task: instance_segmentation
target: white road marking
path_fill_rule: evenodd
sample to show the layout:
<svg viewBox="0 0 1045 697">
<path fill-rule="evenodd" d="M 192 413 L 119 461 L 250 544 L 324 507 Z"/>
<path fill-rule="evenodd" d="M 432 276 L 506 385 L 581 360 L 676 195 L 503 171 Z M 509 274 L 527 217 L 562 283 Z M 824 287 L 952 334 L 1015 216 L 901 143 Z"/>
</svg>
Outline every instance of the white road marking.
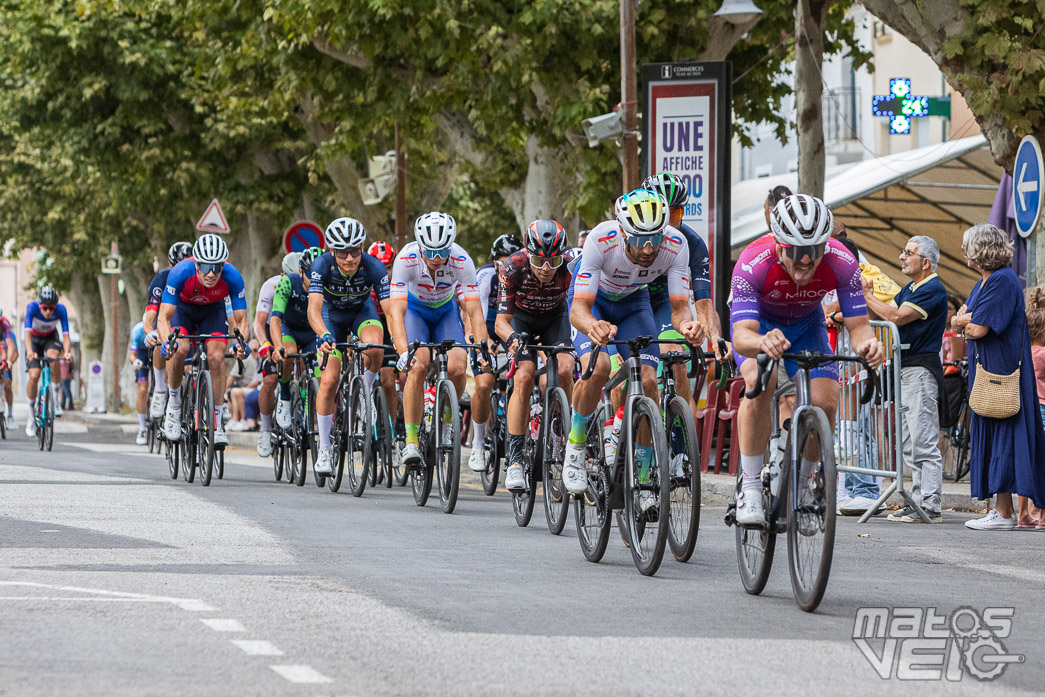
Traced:
<svg viewBox="0 0 1045 697">
<path fill-rule="evenodd" d="M 306 665 L 271 665 L 270 668 L 289 682 L 301 684 L 321 684 L 334 682 L 332 679 L 323 675 L 310 666 Z"/>
<path fill-rule="evenodd" d="M 147 602 L 162 602 L 172 604 L 180 608 L 192 611 L 199 611 L 198 607 L 202 605 L 209 610 L 214 610 L 197 599 L 185 599 L 136 593 L 87 588 L 74 586 L 59 586 L 34 582 L 14 581 L 0 581 L 0 586 L 6 586 L 27 587 L 106 596 L 116 600 Z"/>
<path fill-rule="evenodd" d="M 269 642 L 261 640 L 231 640 L 231 643 L 235 645 L 242 650 L 245 654 L 255 656 L 281 656 L 285 653 Z"/>
<path fill-rule="evenodd" d="M 62 441 L 62 444 L 87 450 L 95 453 L 112 454 L 128 454 L 136 456 L 160 459 L 165 458 L 164 453 L 156 453 L 150 454 L 144 446 L 138 446 L 132 443 L 94 443 Z"/>
<path fill-rule="evenodd" d="M 159 603 L 168 602 L 167 599 L 159 598 L 119 598 L 97 597 L 52 596 L 0 596 L 0 601 L 49 601 L 102 602 Z"/>
<path fill-rule="evenodd" d="M 234 619 L 220 619 L 202 618 L 200 621 L 206 626 L 215 631 L 220 632 L 242 632 L 246 630 L 241 623 Z"/>
</svg>

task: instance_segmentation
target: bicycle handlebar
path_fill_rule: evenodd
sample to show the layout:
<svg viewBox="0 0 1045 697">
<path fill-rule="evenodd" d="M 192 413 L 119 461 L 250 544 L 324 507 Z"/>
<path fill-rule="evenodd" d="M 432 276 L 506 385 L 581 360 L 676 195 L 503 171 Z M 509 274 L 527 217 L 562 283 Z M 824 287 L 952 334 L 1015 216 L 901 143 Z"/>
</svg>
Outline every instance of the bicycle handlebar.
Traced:
<svg viewBox="0 0 1045 697">
<path fill-rule="evenodd" d="M 334 349 L 350 349 L 355 352 L 364 351 L 379 348 L 384 350 L 389 349 L 394 350 L 394 347 L 383 344 L 374 344 L 355 341 L 349 342 L 335 342 Z M 329 358 L 332 353 L 329 352 L 324 355 L 321 363 L 320 370 L 325 370 Z"/>
<path fill-rule="evenodd" d="M 786 353 L 781 356 L 781 360 L 790 360 L 810 368 L 826 363 L 835 362 L 851 362 L 860 363 L 867 371 L 869 379 L 865 385 L 861 396 L 860 403 L 865 404 L 869 403 L 879 389 L 878 384 L 879 379 L 876 371 L 871 369 L 865 358 L 854 356 L 847 356 L 835 354 L 823 354 L 811 351 L 803 351 L 796 353 Z M 757 357 L 758 371 L 755 384 L 753 388 L 745 392 L 745 398 L 752 399 L 758 397 L 766 388 L 772 373 L 769 367 L 776 364 L 767 354 L 759 353 Z"/>
</svg>

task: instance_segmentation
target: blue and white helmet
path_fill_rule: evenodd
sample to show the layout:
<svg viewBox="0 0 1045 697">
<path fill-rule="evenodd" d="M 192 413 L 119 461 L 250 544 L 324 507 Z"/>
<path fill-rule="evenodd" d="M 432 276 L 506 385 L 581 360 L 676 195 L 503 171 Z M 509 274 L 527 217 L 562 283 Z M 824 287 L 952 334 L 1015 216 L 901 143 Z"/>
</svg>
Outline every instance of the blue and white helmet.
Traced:
<svg viewBox="0 0 1045 697">
<path fill-rule="evenodd" d="M 429 212 L 417 218 L 414 225 L 415 239 L 422 249 L 433 250 L 440 250 L 448 248 L 455 242 L 457 230 L 455 220 L 451 215 L 440 212 Z"/>
<path fill-rule="evenodd" d="M 325 243 L 327 248 L 340 250 L 360 246 L 365 242 L 367 232 L 361 222 L 351 217 L 341 217 L 331 222 L 327 227 L 324 234 Z"/>
</svg>

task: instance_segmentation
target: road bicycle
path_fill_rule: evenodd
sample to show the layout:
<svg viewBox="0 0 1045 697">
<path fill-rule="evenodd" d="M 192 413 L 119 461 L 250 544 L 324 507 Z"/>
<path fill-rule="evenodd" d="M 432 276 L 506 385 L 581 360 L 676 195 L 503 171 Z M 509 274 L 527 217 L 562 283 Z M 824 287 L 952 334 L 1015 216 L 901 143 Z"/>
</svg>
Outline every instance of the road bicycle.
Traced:
<svg viewBox="0 0 1045 697">
<path fill-rule="evenodd" d="M 504 354 L 498 354 L 495 358 L 494 384 L 490 396 L 490 415 L 482 443 L 484 469 L 479 473 L 483 491 L 488 496 L 493 496 L 496 492 L 503 461 L 506 454 L 507 434 L 507 423 L 506 419 L 508 395 L 508 379 L 507 374 L 510 369 L 509 362 L 497 359 Z M 478 374 L 478 363 L 473 354 L 473 374 Z"/>
<path fill-rule="evenodd" d="M 149 454 L 161 452 L 163 443 L 159 440 L 158 435 L 162 427 L 162 417 L 159 419 L 154 419 L 147 413 L 146 427 L 147 435 L 147 446 Z M 151 404 L 156 387 L 152 356 L 153 352 L 152 347 L 149 347 L 144 367 L 147 371 L 147 394 L 146 405 L 152 405 Z M 151 410 L 147 406 L 147 412 Z"/>
<path fill-rule="evenodd" d="M 223 462 L 224 446 L 214 443 L 215 418 L 214 393 L 206 348 L 206 340 L 234 340 L 245 346 L 246 342 L 238 329 L 234 329 L 232 335 L 198 335 L 182 334 L 180 328 L 175 327 L 166 341 L 166 355 L 173 357 L 178 339 L 200 344 L 191 354 L 190 369 L 186 371 L 182 385 L 181 424 L 180 452 L 174 454 L 169 443 L 167 457 L 173 479 L 177 477 L 178 460 L 180 460 L 183 477 L 188 484 L 194 482 L 197 467 L 199 468 L 202 486 L 209 486 L 216 471 L 219 479 L 223 478 Z M 239 366 L 242 372 L 242 360 Z"/>
<path fill-rule="evenodd" d="M 435 359 L 429 363 L 429 371 L 424 384 L 425 391 L 431 382 L 435 387 L 435 398 L 430 402 L 426 401 L 423 416 L 419 430 L 419 446 L 422 456 L 421 463 L 411 467 L 413 496 L 417 506 L 425 506 L 431 492 L 434 477 L 437 481 L 442 512 L 449 514 L 453 512 L 457 503 L 460 480 L 460 408 L 457 391 L 448 374 L 448 352 L 455 348 L 478 349 L 487 363 L 492 364 L 487 342 L 483 341 L 479 344 L 458 344 L 452 338 L 439 343 L 424 343 L 417 341 L 410 343 L 406 364 L 410 365 L 417 350 L 424 348 L 430 349 Z"/>
<path fill-rule="evenodd" d="M 40 450 L 52 451 L 54 433 L 55 405 L 56 398 L 51 379 L 51 364 L 59 362 L 60 358 L 41 355 L 37 357 L 41 364 L 41 372 L 34 416 L 37 426 L 37 438 Z"/>
<path fill-rule="evenodd" d="M 292 373 L 289 388 L 291 394 L 290 407 L 291 423 L 286 429 L 282 427 L 275 421 L 273 425 L 273 466 L 276 481 L 281 481 L 284 474 L 288 483 L 303 486 L 307 470 L 308 455 L 315 447 L 314 432 L 310 430 L 310 423 L 308 419 L 309 405 L 313 404 L 318 388 L 315 375 L 316 370 L 315 351 L 286 354 L 279 359 L 279 373 L 282 374 L 282 362 L 286 360 L 293 361 Z"/>
<path fill-rule="evenodd" d="M 574 514 L 579 542 L 585 558 L 592 562 L 600 561 L 606 550 L 613 511 L 623 509 L 627 537 L 634 564 L 643 575 L 655 574 L 661 563 L 668 536 L 670 479 L 666 434 L 659 406 L 643 392 L 640 352 L 654 341 L 647 336 L 625 341 L 610 341 L 607 345 L 628 347 L 629 357 L 623 366 L 612 375 L 603 387 L 601 401 L 590 419 L 586 430 L 585 459 L 589 485 L 583 494 L 574 496 Z M 620 437 L 621 446 L 611 453 L 604 446 L 611 438 L 604 430 L 606 415 L 613 414 L 611 394 L 621 383 L 627 383 Z M 596 346 L 581 380 L 591 379 L 601 347 Z"/>
<path fill-rule="evenodd" d="M 537 483 L 541 481 L 546 520 L 549 530 L 554 536 L 561 533 L 568 517 L 569 495 L 563 484 L 562 473 L 571 421 L 571 413 L 565 390 L 558 384 L 558 354 L 573 351 L 573 346 L 553 346 L 529 345 L 529 336 L 524 333 L 520 335 L 516 356 L 527 350 L 543 352 L 546 363 L 536 371 L 533 389 L 529 398 L 530 412 L 529 433 L 524 435 L 523 470 L 528 490 L 512 492 L 513 507 L 516 523 L 525 528 L 530 522 L 536 499 Z M 514 358 L 506 375 L 510 379 L 514 376 L 517 365 Z M 545 377 L 546 385 L 543 391 L 540 386 L 541 376 Z M 506 428 L 503 417 L 500 424 Z"/>
<path fill-rule="evenodd" d="M 944 367 L 953 366 L 958 368 L 962 387 L 959 393 L 960 404 L 958 408 L 956 421 L 950 428 L 946 429 L 943 441 L 943 475 L 946 480 L 957 482 L 969 473 L 970 463 L 971 419 L 972 412 L 968 402 L 968 392 L 967 388 L 969 368 L 967 358 L 953 363 L 945 363 Z"/>
<path fill-rule="evenodd" d="M 869 376 L 861 396 L 861 405 L 870 402 L 878 388 L 878 377 L 863 358 L 802 351 L 783 354 L 782 360 L 794 362 L 799 367 L 792 381 L 796 387 L 793 416 L 784 423 L 780 423 L 778 402 L 785 388 L 775 390 L 771 403 L 772 431 L 761 475 L 762 494 L 765 519 L 760 525 L 742 526 L 736 523 L 736 496 L 741 492 L 743 473 L 738 471 L 734 500 L 727 508 L 725 523 L 734 527 L 739 570 L 743 586 L 748 594 L 761 594 L 770 574 L 777 534 L 786 533 L 790 576 L 794 596 L 801 610 L 812 612 L 818 607 L 825 593 L 832 564 L 836 511 L 836 474 L 831 425 L 825 412 L 811 402 L 811 370 L 823 364 L 844 361 L 860 363 Z M 775 363 L 764 353 L 757 356 L 758 373 L 754 387 L 745 393 L 750 400 L 762 393 L 776 369 Z"/>
</svg>

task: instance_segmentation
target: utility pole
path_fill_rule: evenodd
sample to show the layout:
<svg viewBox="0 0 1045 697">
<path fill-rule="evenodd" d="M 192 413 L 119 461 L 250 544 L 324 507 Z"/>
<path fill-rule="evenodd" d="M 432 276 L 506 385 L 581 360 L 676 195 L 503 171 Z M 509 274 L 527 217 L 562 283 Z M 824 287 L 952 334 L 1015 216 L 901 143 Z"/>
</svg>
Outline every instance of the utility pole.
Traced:
<svg viewBox="0 0 1045 697">
<path fill-rule="evenodd" d="M 396 246 L 397 250 L 401 250 L 406 243 L 407 235 L 406 206 L 406 159 L 401 147 L 398 123 L 396 121 L 394 132 L 394 142 L 396 158 L 396 203 L 395 224 Z"/>
<path fill-rule="evenodd" d="M 119 343 L 120 334 L 119 325 L 119 293 L 118 282 L 119 274 L 110 274 L 111 292 L 112 326 L 112 359 L 113 363 L 112 382 L 112 410 L 114 414 L 119 414 L 121 404 L 119 379 L 121 362 L 120 358 Z M 118 243 L 114 240 L 111 245 L 111 251 L 112 255 L 118 255 Z"/>
<path fill-rule="evenodd" d="M 620 0 L 620 45 L 621 67 L 621 87 L 623 116 L 622 153 L 623 177 L 623 192 L 628 192 L 638 187 L 640 182 L 638 146 L 637 97 L 635 14 L 635 0 Z"/>
</svg>

